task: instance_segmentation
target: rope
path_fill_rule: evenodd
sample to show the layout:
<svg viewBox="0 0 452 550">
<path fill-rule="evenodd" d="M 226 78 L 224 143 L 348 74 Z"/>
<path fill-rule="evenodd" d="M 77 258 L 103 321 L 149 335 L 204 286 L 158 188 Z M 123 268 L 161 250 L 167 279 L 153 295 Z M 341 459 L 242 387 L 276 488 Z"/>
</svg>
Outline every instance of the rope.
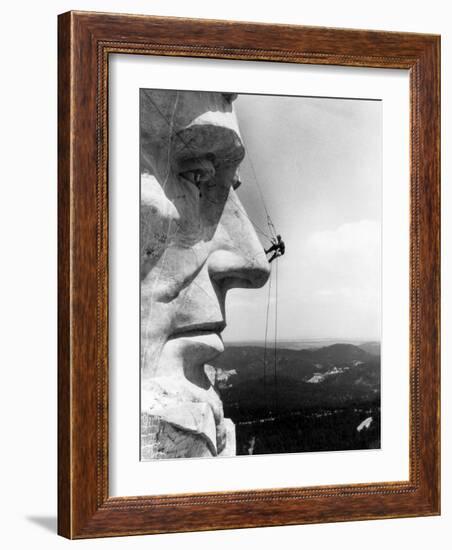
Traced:
<svg viewBox="0 0 452 550">
<path fill-rule="evenodd" d="M 267 217 L 267 223 L 273 235 L 273 239 L 276 239 L 277 237 L 277 235 L 275 227 L 270 217 L 268 215 Z"/>
<path fill-rule="evenodd" d="M 240 203 L 235 200 L 233 195 L 229 195 L 229 200 L 234 203 L 237 208 L 241 211 L 254 227 L 256 231 L 265 237 L 269 242 L 273 242 L 273 237 L 269 236 L 264 230 L 260 228 L 248 214 L 244 209 Z M 207 199 L 209 203 L 216 204 L 220 204 L 218 203 L 220 202 L 209 199 Z"/>
<path fill-rule="evenodd" d="M 241 205 L 241 204 L 236 201 L 235 200 L 233 196 L 232 195 L 229 197 L 232 201 L 241 211 L 248 219 L 257 231 L 265 237 L 270 242 L 272 242 L 272 237 L 271 237 L 263 230 L 252 220 L 244 209 Z"/>
<path fill-rule="evenodd" d="M 266 320 L 265 330 L 264 349 L 264 399 L 267 406 L 267 390 L 266 367 L 267 343 L 269 312 L 270 300 L 272 281 L 272 275 L 273 271 L 270 263 L 270 276 L 269 281 L 267 301 Z"/>
<path fill-rule="evenodd" d="M 256 172 L 252 158 L 247 147 L 244 142 L 244 146 L 246 154 L 249 159 L 253 177 L 255 185 L 257 188 L 262 201 L 267 218 L 267 222 L 269 226 L 270 230 L 273 234 L 273 238 L 277 237 L 274 229 L 274 225 L 266 205 L 265 199 L 257 178 Z"/>
<path fill-rule="evenodd" d="M 274 341 L 274 375 L 275 397 L 275 411 L 278 411 L 279 406 L 278 399 L 278 391 L 277 368 L 277 339 L 278 317 L 278 263 L 276 263 L 275 280 L 275 318 Z"/>
</svg>

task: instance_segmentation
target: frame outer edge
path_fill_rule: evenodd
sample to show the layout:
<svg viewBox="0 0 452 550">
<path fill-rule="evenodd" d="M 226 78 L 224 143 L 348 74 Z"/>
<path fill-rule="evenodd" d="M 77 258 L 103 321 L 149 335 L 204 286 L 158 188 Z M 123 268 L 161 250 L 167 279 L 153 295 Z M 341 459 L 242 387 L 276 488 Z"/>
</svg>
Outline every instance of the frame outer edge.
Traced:
<svg viewBox="0 0 452 550">
<path fill-rule="evenodd" d="M 428 145 L 423 176 L 425 183 L 424 199 L 428 206 L 427 214 L 431 219 L 425 221 L 425 231 L 420 231 L 423 236 L 422 249 L 427 250 L 429 254 L 423 267 L 427 272 L 425 278 L 430 298 L 428 316 L 430 323 L 430 338 L 425 344 L 431 357 L 430 365 L 424 365 L 425 373 L 431 377 L 425 384 L 429 391 L 432 404 L 431 415 L 422 415 L 425 425 L 425 432 L 429 438 L 428 447 L 431 454 L 427 455 L 429 459 L 424 467 L 427 484 L 429 504 L 432 514 L 441 515 L 441 424 L 440 420 L 441 402 L 440 371 L 441 365 L 440 342 L 441 288 L 441 223 L 440 152 L 440 57 L 441 37 L 435 37 L 426 53 L 426 69 L 423 76 L 428 92 L 423 96 L 424 102 L 423 109 L 425 120 L 423 145 Z M 426 292 L 425 300 L 429 300 Z"/>
<path fill-rule="evenodd" d="M 418 310 L 415 317 L 418 326 L 415 330 L 417 340 L 416 347 L 416 356 L 412 359 L 420 365 L 415 391 L 418 395 L 415 431 L 417 443 L 416 450 L 420 449 L 420 454 L 417 458 L 416 484 L 419 488 L 420 503 L 424 511 L 423 515 L 440 515 L 440 509 L 440 145 L 440 105 L 439 101 L 440 79 L 439 63 L 440 37 L 431 37 L 430 42 L 419 58 L 414 69 L 418 83 L 414 92 L 415 143 L 417 148 L 416 181 L 412 198 L 416 204 L 414 217 L 416 221 L 411 237 L 415 243 L 414 271 L 419 272 L 418 279 L 413 280 L 411 292 L 417 294 Z"/>
<path fill-rule="evenodd" d="M 438 277 L 438 290 L 441 294 L 441 36 L 437 36 L 436 46 L 437 57 L 435 69 L 438 76 L 436 95 L 438 108 L 437 119 L 438 123 L 436 139 L 437 155 L 437 172 L 436 176 L 438 181 L 439 197 L 439 226 L 438 243 L 440 256 L 439 260 Z M 438 440 L 437 447 L 438 464 L 437 481 L 438 486 L 437 497 L 437 513 L 441 516 L 441 469 L 442 465 L 441 460 L 441 296 L 440 294 L 437 317 L 438 326 L 438 339 L 437 343 L 438 361 L 438 381 L 437 410 L 437 436 Z"/>
<path fill-rule="evenodd" d="M 71 469 L 72 465 L 71 448 L 72 431 L 71 426 L 71 344 L 70 340 L 71 336 L 71 263 L 70 259 L 71 241 L 71 190 L 72 122 L 72 87 L 71 68 L 72 16 L 69 12 L 58 16 L 58 529 L 58 534 L 72 539 L 72 480 Z"/>
</svg>

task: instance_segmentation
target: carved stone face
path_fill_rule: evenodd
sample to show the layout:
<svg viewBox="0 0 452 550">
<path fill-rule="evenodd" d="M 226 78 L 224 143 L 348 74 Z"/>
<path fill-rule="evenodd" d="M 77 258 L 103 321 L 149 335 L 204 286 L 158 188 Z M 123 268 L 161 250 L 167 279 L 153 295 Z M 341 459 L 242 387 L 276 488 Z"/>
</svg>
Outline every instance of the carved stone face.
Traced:
<svg viewBox="0 0 452 550">
<path fill-rule="evenodd" d="M 205 366 L 223 351 L 221 333 L 225 326 L 225 298 L 228 290 L 235 287 L 257 288 L 265 283 L 269 275 L 268 263 L 262 246 L 235 191 L 239 184 L 238 169 L 245 153 L 232 105 L 234 94 L 141 90 L 141 319 L 142 412 L 156 414 L 178 428 L 201 434 L 209 444 L 212 454 L 219 453 L 225 444 L 222 406 L 206 374 Z"/>
</svg>

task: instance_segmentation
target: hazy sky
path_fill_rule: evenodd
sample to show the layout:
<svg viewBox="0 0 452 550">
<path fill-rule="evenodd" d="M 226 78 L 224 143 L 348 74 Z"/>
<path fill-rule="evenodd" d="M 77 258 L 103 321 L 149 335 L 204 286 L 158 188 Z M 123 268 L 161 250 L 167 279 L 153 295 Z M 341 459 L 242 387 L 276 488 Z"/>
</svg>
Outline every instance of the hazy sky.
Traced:
<svg viewBox="0 0 452 550">
<path fill-rule="evenodd" d="M 270 304 L 269 338 L 273 338 L 275 306 L 275 270 L 278 263 L 278 339 L 330 338 L 345 339 L 380 339 L 381 247 L 382 104 L 378 101 L 245 95 L 240 95 L 234 104 L 247 151 L 241 170 L 242 185 L 238 193 L 251 219 L 262 229 L 267 229 L 264 206 L 256 182 L 256 178 L 274 223 L 286 244 L 286 255 L 272 264 L 272 296 Z M 264 339 L 268 285 L 259 290 L 233 290 L 228 293 L 226 310 L 228 326 L 224 333 L 225 341 Z M 263 245 L 269 242 L 262 238 Z"/>
</svg>

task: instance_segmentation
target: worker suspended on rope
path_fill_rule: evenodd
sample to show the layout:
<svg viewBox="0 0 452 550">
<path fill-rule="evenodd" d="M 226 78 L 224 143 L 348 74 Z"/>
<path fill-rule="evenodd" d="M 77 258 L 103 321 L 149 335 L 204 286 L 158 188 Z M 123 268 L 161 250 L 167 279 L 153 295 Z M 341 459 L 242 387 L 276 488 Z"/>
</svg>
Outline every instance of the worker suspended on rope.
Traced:
<svg viewBox="0 0 452 550">
<path fill-rule="evenodd" d="M 285 244 L 281 237 L 281 235 L 277 234 L 276 239 L 272 239 L 272 245 L 269 249 L 265 250 L 265 253 L 268 254 L 272 252 L 274 252 L 274 254 L 270 257 L 268 261 L 270 263 L 278 257 L 284 255 L 285 251 Z"/>
</svg>

